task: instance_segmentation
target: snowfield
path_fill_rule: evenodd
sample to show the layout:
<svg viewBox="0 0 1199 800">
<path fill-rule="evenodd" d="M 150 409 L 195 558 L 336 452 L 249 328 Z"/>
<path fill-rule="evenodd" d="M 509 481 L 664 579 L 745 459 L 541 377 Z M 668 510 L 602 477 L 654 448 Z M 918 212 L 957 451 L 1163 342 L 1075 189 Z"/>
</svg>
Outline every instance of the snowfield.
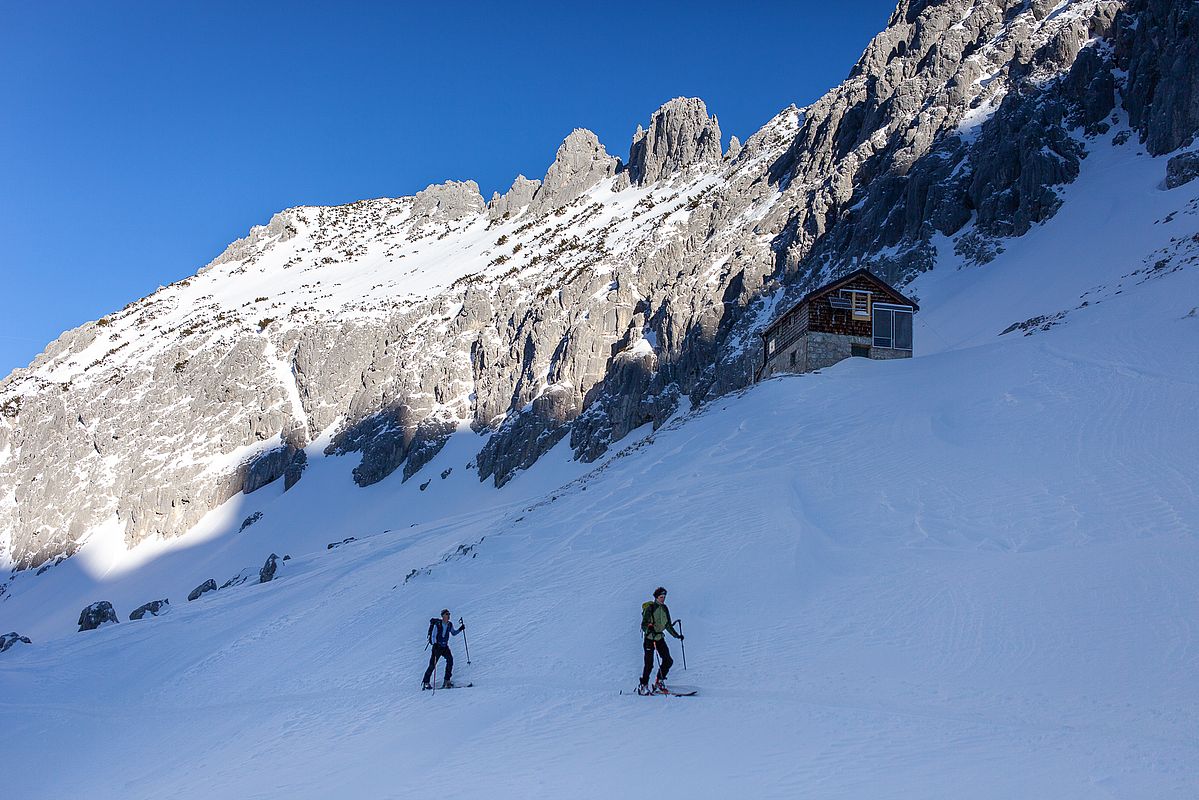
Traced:
<svg viewBox="0 0 1199 800">
<path fill-rule="evenodd" d="M 278 484 L 227 504 L 181 540 L 124 551 L 117 534 L 40 576 L 20 574 L 0 604 L 0 632 L 15 630 L 35 640 L 0 654 L 0 740 L 7 798 L 805 797 L 836 798 L 1197 798 L 1199 781 L 1199 181 L 1166 193 L 1159 188 L 1165 160 L 1143 157 L 1132 145 L 1093 152 L 1059 213 L 984 267 L 956 269 L 948 241 L 937 269 L 908 288 L 920 298 L 915 359 L 882 363 L 853 359 L 817 374 L 774 379 L 629 437 L 626 448 L 597 466 L 574 463 L 563 446 L 499 491 L 479 482 L 468 461 L 478 442 L 465 430 L 407 484 L 397 475 L 364 490 L 350 480 L 355 459 L 322 456 L 323 441 L 311 445 L 306 493 L 283 494 Z M 686 672 L 676 640 L 674 682 L 700 687 L 697 698 L 629 697 L 640 669 L 639 605 L 662 583 L 686 634 Z M 471 665 L 459 636 L 452 641 L 461 691 L 421 693 L 426 621 L 445 605 L 467 621 Z M 270 584 L 234 586 L 186 603 L 193 586 L 259 567 L 270 552 L 292 555 Z M 101 598 L 114 602 L 122 624 L 75 634 L 78 610 Z M 129 623 L 132 608 L 163 596 L 172 600 L 166 615 Z"/>
</svg>

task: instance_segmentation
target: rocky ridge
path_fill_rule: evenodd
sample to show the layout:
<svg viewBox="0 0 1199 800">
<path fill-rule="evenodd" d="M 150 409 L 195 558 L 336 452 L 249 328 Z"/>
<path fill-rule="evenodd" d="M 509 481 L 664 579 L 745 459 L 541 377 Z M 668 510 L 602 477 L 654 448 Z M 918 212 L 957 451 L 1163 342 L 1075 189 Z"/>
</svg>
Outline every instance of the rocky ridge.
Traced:
<svg viewBox="0 0 1199 800">
<path fill-rule="evenodd" d="M 0 381 L 0 552 L 18 569 L 73 553 L 97 526 L 118 519 L 130 546 L 149 536 L 178 536 L 225 500 L 284 478 L 289 490 L 304 491 L 303 470 L 311 453 L 354 454 L 359 485 L 416 475 L 455 431 L 469 428 L 480 436 L 476 472 L 499 487 L 565 437 L 579 459 L 592 460 L 635 428 L 749 383 L 760 355 L 755 335 L 776 303 L 865 262 L 897 284 L 935 265 L 937 236 L 979 264 L 1057 209 L 1055 186 L 1071 181 L 1094 138 L 1131 131 L 1156 155 L 1188 145 L 1199 125 L 1197 4 L 1162 0 L 907 0 L 868 47 L 846 81 L 808 108 L 784 110 L 750 138 L 721 152 L 719 124 L 699 99 L 667 102 L 633 138 L 627 162 L 610 155 L 590 131 L 571 132 L 540 182 L 518 177 L 509 191 L 485 204 L 474 182 L 445 182 L 406 198 L 369 200 L 334 208 L 300 207 L 276 214 L 197 273 L 107 317 L 64 334 L 30 365 Z"/>
</svg>

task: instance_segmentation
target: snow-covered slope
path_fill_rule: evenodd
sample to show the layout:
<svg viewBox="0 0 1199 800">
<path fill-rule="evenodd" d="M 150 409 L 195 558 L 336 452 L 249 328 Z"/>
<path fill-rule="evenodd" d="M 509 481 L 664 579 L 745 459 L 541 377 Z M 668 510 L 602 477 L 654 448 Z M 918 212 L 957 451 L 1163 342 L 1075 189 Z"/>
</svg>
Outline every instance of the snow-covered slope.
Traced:
<svg viewBox="0 0 1199 800">
<path fill-rule="evenodd" d="M 953 257 L 918 280 L 917 358 L 900 362 L 847 361 L 818 374 L 775 379 L 677 416 L 591 471 L 556 449 L 499 492 L 483 492 L 467 463 L 472 448 L 450 441 L 425 468 L 430 481 L 354 486 L 351 461 L 311 446 L 307 493 L 267 488 L 173 543 L 83 552 L 38 578 L 22 572 L 0 604 L 0 630 L 14 628 L 36 640 L 0 654 L 0 722 L 7 794 L 30 798 L 545 796 L 956 798 L 1190 798 L 1199 795 L 1199 649 L 1196 645 L 1199 555 L 1199 182 L 1163 191 L 1162 162 L 1125 145 L 1095 149 L 1057 214 L 984 266 L 954 267 Z M 695 699 L 622 697 L 639 672 L 639 605 L 655 585 L 666 584 L 673 613 L 685 621 L 687 671 L 675 641 L 675 681 L 702 687 Z M 475 688 L 432 695 L 418 691 L 426 619 L 445 605 L 467 620 L 471 662 L 456 639 L 457 676 Z M 168 615 L 74 634 L 68 619 L 90 600 L 112 599 L 124 621 L 133 604 L 170 596 Z M 178 592 L 258 566 L 271 550 L 292 555 L 271 583 L 231 587 L 188 604 Z M 257 510 L 264 516 L 238 534 L 238 520 Z"/>
</svg>

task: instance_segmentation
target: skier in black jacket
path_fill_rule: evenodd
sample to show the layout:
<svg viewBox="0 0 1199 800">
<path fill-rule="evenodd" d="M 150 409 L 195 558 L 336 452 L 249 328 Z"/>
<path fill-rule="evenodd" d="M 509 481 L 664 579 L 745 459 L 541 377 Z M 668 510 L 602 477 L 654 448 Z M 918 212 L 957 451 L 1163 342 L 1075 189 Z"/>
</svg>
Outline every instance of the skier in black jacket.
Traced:
<svg viewBox="0 0 1199 800">
<path fill-rule="evenodd" d="M 422 680 L 422 688 L 427 689 L 433 688 L 430 682 L 438 657 L 444 657 L 446 664 L 444 679 L 441 688 L 454 688 L 451 680 L 453 667 L 453 656 L 448 645 L 449 637 L 461 633 L 465 627 L 464 623 L 456 629 L 451 620 L 451 615 L 449 609 L 442 609 L 441 619 L 434 618 L 430 619 L 429 634 L 429 641 L 432 645 L 432 651 L 427 669 Z"/>
</svg>

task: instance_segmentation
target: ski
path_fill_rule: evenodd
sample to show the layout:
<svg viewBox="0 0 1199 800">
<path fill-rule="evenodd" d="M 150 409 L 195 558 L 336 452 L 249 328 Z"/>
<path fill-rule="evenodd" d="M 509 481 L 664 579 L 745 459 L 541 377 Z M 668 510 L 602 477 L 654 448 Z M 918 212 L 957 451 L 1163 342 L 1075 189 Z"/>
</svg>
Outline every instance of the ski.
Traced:
<svg viewBox="0 0 1199 800">
<path fill-rule="evenodd" d="M 635 690 L 626 694 L 636 696 L 663 696 L 686 697 L 694 696 L 698 694 L 698 689 L 691 687 L 680 687 L 676 689 L 664 691 L 657 690 L 644 694 Z M 619 694 L 625 695 L 624 690 L 620 690 Z"/>
<path fill-rule="evenodd" d="M 436 691 L 444 691 L 463 688 L 469 688 L 473 687 L 473 682 L 466 684 L 459 684 L 448 687 L 436 687 Z M 422 691 L 434 691 L 433 687 L 422 687 Z"/>
</svg>

